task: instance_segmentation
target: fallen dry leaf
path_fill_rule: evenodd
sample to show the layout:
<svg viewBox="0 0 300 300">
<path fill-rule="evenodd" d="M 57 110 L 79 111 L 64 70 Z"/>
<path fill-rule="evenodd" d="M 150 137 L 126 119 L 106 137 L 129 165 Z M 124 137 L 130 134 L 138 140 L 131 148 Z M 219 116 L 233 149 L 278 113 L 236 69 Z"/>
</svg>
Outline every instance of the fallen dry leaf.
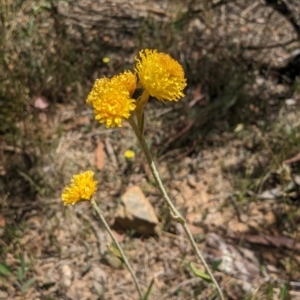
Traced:
<svg viewBox="0 0 300 300">
<path fill-rule="evenodd" d="M 91 121 L 89 117 L 90 116 L 81 116 L 83 117 L 79 117 L 77 120 L 77 123 L 80 125 L 89 125 Z"/>
<path fill-rule="evenodd" d="M 96 165 L 99 170 L 102 170 L 104 168 L 105 162 L 105 157 L 104 144 L 100 141 L 97 146 L 95 151 L 96 153 Z"/>
<path fill-rule="evenodd" d="M 114 236 L 120 244 L 122 242 L 125 240 L 126 236 L 127 235 L 123 232 L 124 233 L 120 233 L 117 231 L 112 229 L 112 232 Z"/>
<path fill-rule="evenodd" d="M 195 235 L 204 234 L 204 232 L 203 228 L 196 226 L 192 224 L 187 224 L 188 228 L 189 228 L 192 235 Z"/>
<path fill-rule="evenodd" d="M 36 97 L 34 100 L 34 107 L 38 109 L 42 110 L 46 109 L 49 105 L 49 103 L 46 99 L 45 97 L 39 96 L 40 97 Z"/>
<path fill-rule="evenodd" d="M 232 238 L 233 239 L 244 240 L 248 242 L 248 243 L 267 246 L 279 248 L 286 248 L 291 250 L 295 250 L 299 251 L 300 249 L 300 243 L 292 239 L 285 236 L 271 236 L 263 234 L 257 235 L 251 235 L 243 234 L 243 235 L 232 233 L 228 233 L 228 237 Z"/>
<path fill-rule="evenodd" d="M 206 97 L 204 93 L 202 91 L 202 87 L 199 83 L 198 85 L 194 91 L 193 99 L 190 101 L 189 106 L 190 107 L 192 107 L 200 101 L 200 102 L 204 102 L 201 104 L 203 105 L 205 104 L 205 97 Z M 203 99 L 204 101 L 202 101 Z"/>
</svg>

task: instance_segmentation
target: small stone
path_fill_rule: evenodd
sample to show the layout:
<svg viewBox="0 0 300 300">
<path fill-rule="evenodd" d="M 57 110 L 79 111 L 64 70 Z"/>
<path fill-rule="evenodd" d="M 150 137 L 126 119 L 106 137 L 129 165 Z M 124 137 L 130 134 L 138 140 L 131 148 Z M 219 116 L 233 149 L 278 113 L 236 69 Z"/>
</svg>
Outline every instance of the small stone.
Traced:
<svg viewBox="0 0 300 300">
<path fill-rule="evenodd" d="M 265 191 L 259 195 L 258 196 L 259 199 L 264 200 L 272 200 L 277 199 L 281 197 L 281 189 L 282 188 L 278 187 L 276 188 L 275 188 L 268 190 Z"/>
<path fill-rule="evenodd" d="M 63 286 L 68 287 L 71 285 L 72 281 L 72 270 L 70 266 L 66 264 L 64 265 L 63 265 L 61 269 L 62 277 L 61 284 L 62 282 Z"/>
<path fill-rule="evenodd" d="M 156 234 L 157 232 L 156 228 L 158 224 L 158 220 L 154 210 L 152 206 L 141 190 L 138 186 L 131 186 L 125 193 L 121 198 L 122 205 L 117 212 L 116 217 L 116 223 L 120 225 L 124 229 L 134 229 L 137 233 L 142 234 Z"/>
<path fill-rule="evenodd" d="M 298 175 L 294 175 L 294 181 L 299 187 L 300 185 L 300 176 Z"/>
<path fill-rule="evenodd" d="M 288 99 L 286 99 L 285 102 L 287 106 L 292 106 L 296 105 L 296 100 L 292 98 Z"/>
<path fill-rule="evenodd" d="M 8 299 L 8 294 L 5 292 L 0 290 L 0 300 L 3 299 Z"/>
<path fill-rule="evenodd" d="M 188 175 L 187 177 L 187 181 L 189 185 L 193 188 L 196 188 L 197 184 L 197 183 L 196 179 L 194 175 Z"/>
<path fill-rule="evenodd" d="M 104 270 L 98 266 L 93 266 L 91 274 L 92 274 L 94 280 L 97 280 L 99 282 L 105 283 L 107 279 L 107 276 Z"/>
<path fill-rule="evenodd" d="M 249 228 L 247 224 L 248 223 L 239 222 L 236 220 L 234 219 L 228 223 L 228 230 L 232 232 L 245 233 L 249 230 Z"/>
<path fill-rule="evenodd" d="M 260 86 L 264 84 L 265 80 L 263 77 L 257 77 L 256 79 L 256 83 Z"/>
</svg>

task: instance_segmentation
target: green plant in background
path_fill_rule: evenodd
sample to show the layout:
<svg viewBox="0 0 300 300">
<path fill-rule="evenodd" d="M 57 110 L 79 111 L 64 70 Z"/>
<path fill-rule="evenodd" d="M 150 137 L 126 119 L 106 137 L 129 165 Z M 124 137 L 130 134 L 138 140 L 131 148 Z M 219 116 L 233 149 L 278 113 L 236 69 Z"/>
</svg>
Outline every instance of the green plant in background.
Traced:
<svg viewBox="0 0 300 300">
<path fill-rule="evenodd" d="M 112 77 L 111 79 L 107 78 L 97 79 L 92 89 L 87 98 L 87 103 L 93 106 L 95 117 L 100 123 L 105 123 L 107 127 L 121 127 L 124 119 L 128 120 L 136 135 L 144 152 L 154 178 L 169 209 L 173 218 L 181 224 L 195 253 L 205 267 L 207 274 L 202 273 L 194 267 L 192 270 L 195 275 L 214 284 L 221 299 L 225 298 L 211 270 L 197 246 L 184 218 L 174 205 L 167 193 L 162 182 L 144 137 L 144 110 L 150 96 L 157 98 L 160 101 L 177 101 L 184 96 L 183 91 L 186 86 L 186 81 L 184 71 L 181 65 L 167 54 L 158 52 L 155 50 L 146 49 L 139 52 L 139 56 L 136 60 L 135 72 L 128 71 Z M 93 174 L 90 170 L 82 174 L 75 175 L 71 185 L 64 190 L 62 198 L 65 204 L 73 204 L 82 200 L 90 200 L 96 190 L 96 183 L 93 179 Z M 128 261 L 119 245 L 112 234 L 99 208 L 93 199 L 90 201 L 92 205 L 114 241 L 122 258 L 130 272 L 132 276 L 141 299 L 146 299 L 150 293 L 149 287 L 144 298 L 142 292 Z M 138 87 L 143 89 L 141 96 L 136 99 L 133 98 L 133 94 Z"/>
<path fill-rule="evenodd" d="M 26 275 L 28 268 L 24 259 L 24 258 L 23 254 L 20 258 L 21 265 L 19 267 L 16 272 L 16 274 L 13 274 L 13 273 L 4 263 L 0 262 L 0 275 L 8 277 L 9 276 L 15 275 L 16 277 L 15 283 L 19 288 L 23 295 L 34 283 L 36 278 L 32 277 L 26 280 Z"/>
</svg>

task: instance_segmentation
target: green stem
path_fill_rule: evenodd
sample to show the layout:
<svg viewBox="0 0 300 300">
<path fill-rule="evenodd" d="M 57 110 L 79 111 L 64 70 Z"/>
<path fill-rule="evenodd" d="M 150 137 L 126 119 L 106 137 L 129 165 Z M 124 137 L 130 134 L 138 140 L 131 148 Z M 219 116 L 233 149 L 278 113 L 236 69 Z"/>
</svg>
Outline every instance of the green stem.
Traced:
<svg viewBox="0 0 300 300">
<path fill-rule="evenodd" d="M 198 248 L 196 243 L 186 222 L 186 221 L 180 213 L 176 208 L 170 199 L 165 189 L 153 160 L 143 135 L 139 130 L 139 129 L 132 116 L 129 121 L 139 141 L 144 152 L 152 173 L 161 193 L 171 212 L 172 217 L 183 226 L 183 228 L 190 242 L 193 249 L 205 268 L 216 288 L 220 297 L 220 299 L 225 300 L 224 296 L 219 285 L 214 276 L 205 259 L 202 254 Z"/>
<path fill-rule="evenodd" d="M 130 265 L 128 260 L 120 245 L 115 237 L 112 232 L 103 215 L 100 209 L 94 199 L 93 200 L 92 198 L 91 203 L 94 209 L 98 215 L 104 225 L 105 228 L 109 234 L 116 246 L 124 262 L 132 277 L 139 295 L 140 299 L 143 300 L 143 295 L 141 289 L 139 285 L 136 277 L 133 270 Z"/>
<path fill-rule="evenodd" d="M 144 108 L 148 101 L 150 95 L 149 94 L 146 90 L 144 90 L 140 98 L 140 99 L 137 104 L 136 111 L 137 121 L 140 132 L 143 132 L 144 130 Z"/>
</svg>

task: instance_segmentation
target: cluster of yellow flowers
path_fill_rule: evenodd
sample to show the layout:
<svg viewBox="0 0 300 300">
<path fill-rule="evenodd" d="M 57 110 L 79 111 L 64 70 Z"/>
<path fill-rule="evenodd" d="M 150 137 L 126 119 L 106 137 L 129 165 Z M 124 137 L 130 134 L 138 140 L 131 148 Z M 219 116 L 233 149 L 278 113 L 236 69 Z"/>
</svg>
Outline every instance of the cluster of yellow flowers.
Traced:
<svg viewBox="0 0 300 300">
<path fill-rule="evenodd" d="M 92 105 L 94 109 L 95 117 L 101 123 L 106 123 L 106 127 L 122 127 L 122 119 L 128 119 L 137 106 L 139 101 L 132 98 L 132 96 L 137 87 L 143 88 L 145 92 L 161 101 L 167 100 L 172 101 L 177 101 L 184 96 L 183 90 L 186 86 L 186 80 L 184 75 L 184 71 L 181 65 L 167 54 L 158 52 L 155 50 L 146 49 L 139 52 L 139 58 L 136 58 L 136 62 L 135 72 L 127 71 L 110 79 L 107 78 L 97 79 L 87 99 L 87 103 Z"/>
<path fill-rule="evenodd" d="M 177 101 L 184 96 L 183 91 L 186 86 L 186 81 L 183 68 L 178 62 L 165 53 L 160 53 L 155 50 L 144 49 L 139 52 L 134 72 L 126 71 L 111 78 L 102 78 L 96 80 L 92 89 L 87 98 L 87 103 L 91 105 L 94 109 L 95 119 L 101 123 L 105 123 L 107 127 L 121 127 L 123 119 L 129 119 L 133 112 L 143 109 L 148 100 L 149 96 L 154 97 L 161 101 Z M 97 188 L 97 182 L 93 179 L 94 173 L 91 171 L 86 171 L 73 177 L 70 185 L 65 188 L 62 194 L 62 198 L 64 205 L 71 204 L 84 200 L 90 200 Z M 132 97 L 137 88 L 143 88 L 143 95 L 136 100 Z"/>
<path fill-rule="evenodd" d="M 197 256 L 202 262 L 208 274 L 201 273 L 190 264 L 195 275 L 203 279 L 211 281 L 215 284 L 221 299 L 225 299 L 221 289 L 200 251 L 199 251 L 185 220 L 167 195 L 149 151 L 143 135 L 144 123 L 144 109 L 150 96 L 157 98 L 160 101 L 177 101 L 184 96 L 183 91 L 186 86 L 186 81 L 183 69 L 181 65 L 167 54 L 158 52 L 155 50 L 146 49 L 141 51 L 136 59 L 136 65 L 133 71 L 126 71 L 111 78 L 104 78 L 96 80 L 92 89 L 87 98 L 87 103 L 91 105 L 94 109 L 95 119 L 101 123 L 105 123 L 107 127 L 121 127 L 123 119 L 127 119 L 138 139 L 144 152 L 154 177 L 174 219 L 181 224 Z M 133 279 L 139 294 L 140 300 L 145 298 L 134 273 L 123 251 L 97 205 L 92 198 L 97 189 L 97 182 L 92 171 L 87 171 L 73 176 L 71 180 L 71 184 L 65 187 L 62 194 L 62 198 L 64 205 L 73 204 L 84 200 L 91 201 L 91 204 L 104 224 L 116 246 Z M 123 154 L 128 161 L 134 159 L 135 153 L 129 149 Z M 143 89 L 141 95 L 135 100 L 134 93 L 137 88 Z M 108 63 L 109 59 L 105 58 L 104 63 Z M 149 295 L 149 287 L 148 289 L 145 295 Z"/>
</svg>

